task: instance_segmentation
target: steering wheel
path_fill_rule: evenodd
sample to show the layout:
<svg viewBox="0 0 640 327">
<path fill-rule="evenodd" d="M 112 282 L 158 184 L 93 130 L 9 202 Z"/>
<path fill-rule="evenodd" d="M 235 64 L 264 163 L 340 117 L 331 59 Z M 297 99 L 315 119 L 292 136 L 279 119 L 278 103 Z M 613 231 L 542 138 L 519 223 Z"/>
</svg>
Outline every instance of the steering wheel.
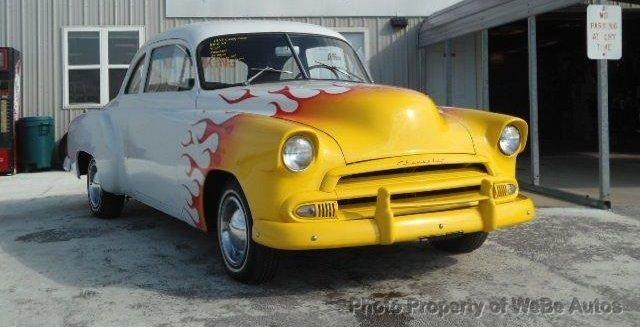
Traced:
<svg viewBox="0 0 640 327">
<path fill-rule="evenodd" d="M 310 72 L 311 70 L 318 69 L 325 69 L 330 71 L 335 77 L 335 79 L 340 79 L 340 77 L 338 74 L 339 71 L 330 67 L 323 65 L 314 65 L 310 66 L 306 69 Z M 302 72 L 299 72 L 295 78 L 296 79 L 300 79 L 298 78 L 302 77 Z"/>
</svg>

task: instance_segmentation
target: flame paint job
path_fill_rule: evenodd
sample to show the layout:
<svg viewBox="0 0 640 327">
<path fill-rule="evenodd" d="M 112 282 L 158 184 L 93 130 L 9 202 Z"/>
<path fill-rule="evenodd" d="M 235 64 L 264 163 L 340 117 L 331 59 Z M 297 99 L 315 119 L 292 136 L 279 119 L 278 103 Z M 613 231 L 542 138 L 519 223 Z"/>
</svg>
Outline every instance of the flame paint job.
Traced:
<svg viewBox="0 0 640 327">
<path fill-rule="evenodd" d="M 224 168 L 223 161 L 225 157 L 226 145 L 231 138 L 239 112 L 275 116 L 290 116 L 301 108 L 301 101 L 320 96 L 329 96 L 348 92 L 352 88 L 334 83 L 323 88 L 311 89 L 304 87 L 278 86 L 271 88 L 252 89 L 248 88 L 220 92 L 218 96 L 222 100 L 213 105 L 217 111 L 223 110 L 230 113 L 223 115 L 218 115 L 214 112 L 192 124 L 185 135 L 185 139 L 181 142 L 184 152 L 181 157 L 187 161 L 185 173 L 186 179 L 183 183 L 185 203 L 182 209 L 195 226 L 201 229 L 206 229 L 204 222 L 204 208 L 203 189 L 205 179 L 210 170 Z"/>
</svg>

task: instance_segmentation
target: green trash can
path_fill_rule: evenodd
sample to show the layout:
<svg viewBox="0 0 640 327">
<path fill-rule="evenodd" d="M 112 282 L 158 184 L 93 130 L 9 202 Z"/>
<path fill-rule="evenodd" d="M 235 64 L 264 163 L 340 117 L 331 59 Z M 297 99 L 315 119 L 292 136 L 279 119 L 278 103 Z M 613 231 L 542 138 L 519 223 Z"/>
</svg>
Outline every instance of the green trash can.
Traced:
<svg viewBox="0 0 640 327">
<path fill-rule="evenodd" d="M 54 135 L 54 121 L 52 117 L 26 117 L 18 120 L 18 144 L 20 151 L 19 163 L 20 171 L 25 172 L 44 170 L 48 170 L 52 168 L 52 163 L 55 146 Z"/>
</svg>

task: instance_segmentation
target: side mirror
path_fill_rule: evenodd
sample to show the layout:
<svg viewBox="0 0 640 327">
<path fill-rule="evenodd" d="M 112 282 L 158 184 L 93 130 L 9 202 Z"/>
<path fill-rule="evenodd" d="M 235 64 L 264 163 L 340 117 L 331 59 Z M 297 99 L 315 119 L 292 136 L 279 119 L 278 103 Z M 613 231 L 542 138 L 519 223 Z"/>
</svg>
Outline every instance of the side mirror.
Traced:
<svg viewBox="0 0 640 327">
<path fill-rule="evenodd" d="M 176 91 L 187 91 L 192 89 L 195 84 L 195 79 L 193 78 L 190 78 L 186 79 L 185 83 L 181 85 L 171 85 L 171 90 Z"/>
</svg>

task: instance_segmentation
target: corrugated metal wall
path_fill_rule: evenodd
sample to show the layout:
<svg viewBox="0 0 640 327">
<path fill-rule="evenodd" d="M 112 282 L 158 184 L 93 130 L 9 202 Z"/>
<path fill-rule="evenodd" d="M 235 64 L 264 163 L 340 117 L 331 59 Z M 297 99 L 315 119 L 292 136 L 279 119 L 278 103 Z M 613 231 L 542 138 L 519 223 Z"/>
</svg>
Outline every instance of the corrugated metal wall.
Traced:
<svg viewBox="0 0 640 327">
<path fill-rule="evenodd" d="M 1 0 L 0 5 L 0 46 L 10 46 L 22 51 L 24 58 L 23 116 L 48 115 L 54 116 L 56 123 L 56 135 L 59 139 L 65 132 L 70 120 L 82 112 L 82 110 L 62 110 L 62 27 L 67 26 L 98 25 L 144 25 L 147 40 L 158 33 L 174 27 L 208 19 L 199 19 L 165 18 L 165 0 Z M 416 35 L 423 18 L 409 18 L 409 26 L 403 30 L 393 29 L 389 23 L 389 17 L 374 18 L 370 17 L 319 17 L 315 18 L 279 18 L 283 20 L 298 21 L 332 27 L 368 27 L 370 41 L 369 64 L 373 78 L 379 83 L 398 85 L 423 90 L 424 72 L 420 65 L 425 54 L 418 51 Z"/>
</svg>

